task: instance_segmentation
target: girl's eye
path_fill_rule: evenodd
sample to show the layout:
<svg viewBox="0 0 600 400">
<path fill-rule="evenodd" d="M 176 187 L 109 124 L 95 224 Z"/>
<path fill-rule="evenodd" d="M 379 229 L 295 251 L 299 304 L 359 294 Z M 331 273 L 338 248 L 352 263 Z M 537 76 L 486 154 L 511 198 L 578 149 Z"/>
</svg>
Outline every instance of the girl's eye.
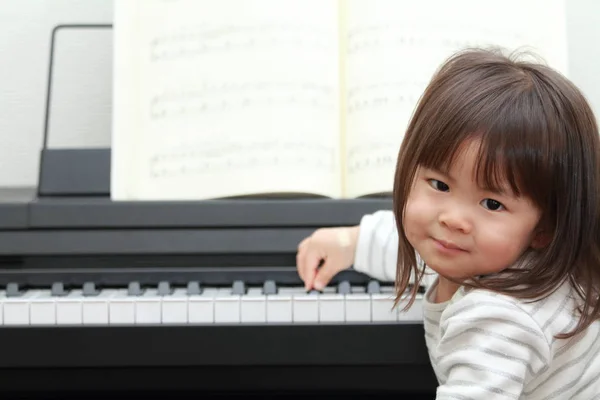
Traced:
<svg viewBox="0 0 600 400">
<path fill-rule="evenodd" d="M 499 211 L 505 208 L 504 207 L 500 202 L 492 199 L 483 199 L 481 203 L 483 206 L 485 208 L 492 211 Z"/>
<path fill-rule="evenodd" d="M 449 186 L 443 182 L 435 179 L 429 179 L 429 184 L 435 189 L 439 191 L 445 192 L 449 191 Z"/>
</svg>

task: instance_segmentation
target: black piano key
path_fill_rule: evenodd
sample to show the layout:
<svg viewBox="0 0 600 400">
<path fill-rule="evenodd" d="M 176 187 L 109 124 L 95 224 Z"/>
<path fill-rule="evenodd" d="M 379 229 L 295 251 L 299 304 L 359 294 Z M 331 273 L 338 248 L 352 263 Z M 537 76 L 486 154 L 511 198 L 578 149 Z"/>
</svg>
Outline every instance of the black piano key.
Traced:
<svg viewBox="0 0 600 400">
<path fill-rule="evenodd" d="M 158 283 L 157 294 L 160 296 L 169 296 L 172 292 L 169 282 L 165 281 L 162 281 Z"/>
<path fill-rule="evenodd" d="M 82 289 L 82 294 L 84 297 L 88 297 L 97 296 L 100 292 L 97 290 L 94 282 L 85 282 Z"/>
<path fill-rule="evenodd" d="M 233 282 L 232 289 L 232 294 L 235 295 L 244 295 L 246 292 L 245 288 L 245 284 L 244 282 L 240 280 L 237 280 Z"/>
<path fill-rule="evenodd" d="M 64 284 L 61 282 L 55 282 L 52 284 L 51 291 L 51 295 L 57 297 L 64 296 L 68 293 L 67 292 L 64 288 Z"/>
<path fill-rule="evenodd" d="M 368 284 L 367 289 L 367 293 L 372 294 L 376 294 L 381 293 L 381 289 L 380 284 L 379 282 L 375 280 L 371 280 Z"/>
<path fill-rule="evenodd" d="M 130 282 L 128 286 L 128 296 L 138 296 L 142 295 L 143 290 L 142 290 L 139 282 L 135 281 L 136 282 Z"/>
<path fill-rule="evenodd" d="M 274 280 L 268 280 L 264 282 L 263 287 L 263 294 L 266 295 L 272 295 L 277 294 L 277 286 Z"/>
<path fill-rule="evenodd" d="M 350 282 L 346 281 L 343 281 L 339 283 L 337 287 L 337 293 L 340 294 L 351 294 L 351 287 Z"/>
<path fill-rule="evenodd" d="M 19 290 L 19 286 L 18 283 L 8 283 L 6 287 L 6 297 L 18 297 L 23 293 Z"/>
<path fill-rule="evenodd" d="M 200 295 L 202 292 L 199 282 L 195 281 L 190 281 L 192 282 L 188 282 L 187 287 L 187 293 L 189 296 L 196 295 Z"/>
</svg>

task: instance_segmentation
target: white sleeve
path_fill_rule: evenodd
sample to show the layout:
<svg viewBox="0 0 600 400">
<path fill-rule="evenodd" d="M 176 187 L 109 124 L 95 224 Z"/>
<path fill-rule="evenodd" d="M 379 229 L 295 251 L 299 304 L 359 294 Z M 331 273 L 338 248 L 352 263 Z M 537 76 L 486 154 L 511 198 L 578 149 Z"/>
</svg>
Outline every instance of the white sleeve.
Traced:
<svg viewBox="0 0 600 400">
<path fill-rule="evenodd" d="M 374 213 L 366 215 L 361 219 L 355 255 L 354 269 L 381 281 L 395 281 L 397 257 L 398 243 L 398 234 L 396 228 L 396 224 L 393 212 L 388 210 L 382 210 Z"/>
<path fill-rule="evenodd" d="M 374 213 L 366 215 L 361 219 L 355 255 L 354 269 L 367 275 L 379 280 L 393 282 L 396 276 L 396 270 L 398 255 L 398 242 L 399 238 L 394 215 L 392 211 L 388 210 L 382 210 Z M 426 273 L 421 284 L 428 288 L 435 280 L 436 276 L 435 272 L 426 267 Z M 417 261 L 420 265 L 421 259 L 417 253 Z M 411 282 L 414 282 L 414 277 L 411 277 Z"/>
</svg>

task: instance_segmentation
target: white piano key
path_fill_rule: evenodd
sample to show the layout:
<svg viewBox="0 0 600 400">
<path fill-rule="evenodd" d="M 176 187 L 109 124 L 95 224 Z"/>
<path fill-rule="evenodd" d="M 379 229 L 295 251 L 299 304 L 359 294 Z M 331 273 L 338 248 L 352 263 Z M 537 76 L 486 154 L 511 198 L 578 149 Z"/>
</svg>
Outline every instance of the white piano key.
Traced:
<svg viewBox="0 0 600 400">
<path fill-rule="evenodd" d="M 36 296 L 31 299 L 30 306 L 30 325 L 54 325 L 57 323 L 56 308 L 56 297 L 53 297 L 50 290 L 40 290 Z"/>
<path fill-rule="evenodd" d="M 371 322 L 371 296 L 363 292 L 364 293 L 353 293 L 345 295 L 345 318 L 346 322 Z"/>
<path fill-rule="evenodd" d="M 28 291 L 17 297 L 3 297 L 3 309 L 4 325 L 29 325 L 30 321 L 30 300 L 37 295 L 37 291 Z"/>
<path fill-rule="evenodd" d="M 267 295 L 267 322 L 275 323 L 284 322 L 292 322 L 293 319 L 292 314 L 292 294 L 285 294 L 277 293 L 279 294 Z"/>
<path fill-rule="evenodd" d="M 292 304 L 293 302 L 293 322 L 308 323 L 306 322 L 319 323 L 319 294 L 315 293 L 309 294 L 305 293 L 298 293 L 293 295 Z"/>
<path fill-rule="evenodd" d="M 241 295 L 236 295 L 232 294 L 231 288 L 220 288 L 214 300 L 215 307 L 214 309 L 215 323 L 237 323 L 241 322 L 240 315 L 240 301 Z"/>
<path fill-rule="evenodd" d="M 161 320 L 161 296 L 158 295 L 156 289 L 147 289 L 142 295 L 135 298 L 135 320 L 136 324 L 160 324 Z"/>
<path fill-rule="evenodd" d="M 262 292 L 262 288 L 249 288 L 246 295 L 241 297 L 241 315 L 240 319 L 242 323 L 261 323 L 267 322 L 267 297 Z"/>
<path fill-rule="evenodd" d="M 129 297 L 126 289 L 117 289 L 109 299 L 109 324 L 135 324 L 135 299 L 139 296 Z"/>
<path fill-rule="evenodd" d="M 345 300 L 343 294 L 331 293 L 324 293 L 319 295 L 319 322 L 345 322 Z"/>
<path fill-rule="evenodd" d="M 397 308 L 397 321 L 416 322 L 423 322 L 423 311 L 422 304 L 424 295 L 419 293 L 416 296 L 415 300 L 409 310 L 405 311 L 402 310 L 406 303 L 404 302 L 400 302 Z"/>
<path fill-rule="evenodd" d="M 396 321 L 397 319 L 397 310 L 392 308 L 394 301 L 394 293 L 372 293 L 371 296 L 371 321 L 375 322 Z"/>
<path fill-rule="evenodd" d="M 3 308 L 4 301 L 6 297 L 6 294 L 4 290 L 0 290 L 0 326 L 4 324 L 4 311 L 3 313 L 4 306 Z"/>
<path fill-rule="evenodd" d="M 305 294 L 307 290 L 303 287 L 298 286 L 288 287 L 283 286 L 279 288 L 278 293 L 278 294 L 287 295 L 293 295 L 291 296 Z"/>
<path fill-rule="evenodd" d="M 188 297 L 188 323 L 214 323 L 215 321 L 214 315 L 215 303 L 215 299 L 218 289 L 214 288 L 204 288 L 200 295 L 193 295 Z"/>
<path fill-rule="evenodd" d="M 116 289 L 103 289 L 95 296 L 83 296 L 82 303 L 83 325 L 102 325 L 110 323 L 110 309 L 109 311 L 110 298 L 118 292 Z"/>
<path fill-rule="evenodd" d="M 55 297 L 56 301 L 56 323 L 59 325 L 79 325 L 83 323 L 82 312 L 82 290 L 76 289 L 77 290 L 72 290 L 65 296 L 59 297 Z"/>
<path fill-rule="evenodd" d="M 183 324 L 188 322 L 188 298 L 186 289 L 178 288 L 173 291 L 173 293 L 162 298 L 162 315 L 161 322 L 164 324 Z"/>
<path fill-rule="evenodd" d="M 362 294 L 366 293 L 366 288 L 363 286 L 351 286 L 351 293 L 356 294 Z"/>
</svg>

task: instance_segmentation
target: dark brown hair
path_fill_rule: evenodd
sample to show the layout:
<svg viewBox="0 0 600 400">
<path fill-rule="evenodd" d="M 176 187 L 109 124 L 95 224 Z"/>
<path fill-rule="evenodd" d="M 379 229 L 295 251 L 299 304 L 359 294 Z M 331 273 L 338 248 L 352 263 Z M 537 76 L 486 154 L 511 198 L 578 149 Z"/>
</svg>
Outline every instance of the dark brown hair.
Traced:
<svg viewBox="0 0 600 400">
<path fill-rule="evenodd" d="M 568 79 L 542 63 L 522 59 L 523 53 L 504 55 L 497 49 L 468 49 L 455 54 L 438 69 L 421 98 L 407 129 L 399 154 L 394 183 L 394 210 L 399 236 L 396 304 L 403 298 L 412 273 L 420 283 L 426 266 L 418 266 L 414 249 L 408 241 L 403 228 L 403 214 L 416 171 L 419 166 L 447 170 L 464 142 L 474 138 L 480 140 L 476 175 L 481 185 L 495 190 L 505 181 L 517 196 L 529 198 L 541 211 L 540 227 L 549 237 L 549 244 L 541 249 L 526 251 L 527 268 L 509 268 L 497 274 L 473 277 L 463 284 L 468 287 L 478 287 L 524 299 L 541 299 L 550 294 L 568 279 L 582 301 L 580 321 L 573 331 L 559 337 L 568 337 L 582 331 L 600 316 L 599 290 L 600 286 L 599 217 L 600 182 L 599 133 L 594 115 L 583 94 Z M 409 295 L 407 307 L 411 306 L 417 292 L 417 284 Z"/>
</svg>

